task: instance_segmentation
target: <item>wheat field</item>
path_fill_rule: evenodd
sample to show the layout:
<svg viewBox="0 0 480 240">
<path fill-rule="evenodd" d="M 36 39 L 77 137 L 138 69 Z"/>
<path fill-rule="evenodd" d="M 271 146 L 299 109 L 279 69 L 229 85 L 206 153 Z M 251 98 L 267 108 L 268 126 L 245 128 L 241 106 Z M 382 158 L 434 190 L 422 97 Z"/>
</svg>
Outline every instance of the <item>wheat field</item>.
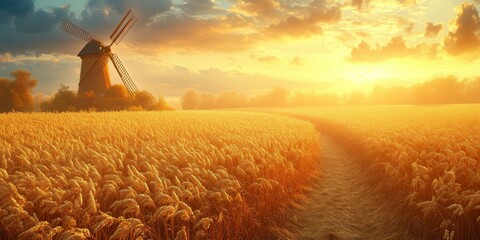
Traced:
<svg viewBox="0 0 480 240">
<path fill-rule="evenodd" d="M 413 231 L 422 235 L 424 239 L 480 239 L 480 105 L 448 105 L 446 106 L 387 106 L 331 107 L 291 109 L 274 109 L 270 111 L 285 114 L 313 122 L 321 132 L 334 137 L 354 155 L 359 156 L 369 170 L 367 174 L 377 177 L 373 184 L 381 184 L 394 201 L 399 199 L 405 208 L 405 212 L 411 213 Z"/>
<path fill-rule="evenodd" d="M 185 112 L 137 113 L 122 112 L 118 113 L 19 114 L 0 114 L 0 239 L 234 239 L 272 239 L 276 232 L 289 232 L 283 228 L 287 219 L 287 210 L 298 205 L 304 197 L 303 192 L 316 171 L 319 154 L 319 140 L 313 125 L 293 118 L 254 113 L 204 112 Z"/>
</svg>

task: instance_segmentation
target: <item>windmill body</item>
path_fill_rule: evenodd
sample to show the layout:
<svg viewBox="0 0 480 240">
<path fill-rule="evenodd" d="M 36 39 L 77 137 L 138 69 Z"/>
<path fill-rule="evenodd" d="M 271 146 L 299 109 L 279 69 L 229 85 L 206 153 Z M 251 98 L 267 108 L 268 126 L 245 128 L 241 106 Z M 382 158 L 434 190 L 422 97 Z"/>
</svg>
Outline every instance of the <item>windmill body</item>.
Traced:
<svg viewBox="0 0 480 240">
<path fill-rule="evenodd" d="M 108 45 L 104 44 L 102 40 L 67 20 L 63 20 L 60 28 L 65 31 L 87 42 L 87 43 L 78 55 L 82 59 L 78 94 L 80 95 L 88 92 L 92 92 L 97 95 L 104 95 L 111 85 L 108 64 L 110 59 L 118 74 L 129 93 L 133 96 L 138 92 L 138 89 L 134 83 L 117 55 L 111 52 L 111 46 L 120 42 L 138 19 L 131 10 L 129 10 L 111 35 L 110 38 L 112 42 Z"/>
<path fill-rule="evenodd" d="M 78 94 L 84 94 L 90 91 L 97 95 L 103 95 L 110 88 L 111 84 L 109 72 L 108 64 L 106 64 L 98 71 L 96 73 L 95 77 L 87 78 L 90 69 L 93 69 L 98 58 L 100 62 L 104 62 L 108 61 L 108 56 L 103 56 L 101 50 L 101 46 L 93 42 L 88 42 L 78 55 L 82 59 L 81 67 L 80 80 L 85 79 L 81 84 L 79 84 Z"/>
</svg>

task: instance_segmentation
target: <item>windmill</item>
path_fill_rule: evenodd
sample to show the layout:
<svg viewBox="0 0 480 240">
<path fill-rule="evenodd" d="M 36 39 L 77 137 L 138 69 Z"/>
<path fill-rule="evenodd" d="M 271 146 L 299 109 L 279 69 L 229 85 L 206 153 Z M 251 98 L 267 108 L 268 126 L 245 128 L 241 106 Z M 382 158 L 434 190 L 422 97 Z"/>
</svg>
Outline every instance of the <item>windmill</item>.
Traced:
<svg viewBox="0 0 480 240">
<path fill-rule="evenodd" d="M 111 85 L 108 66 L 108 61 L 111 60 L 122 81 L 129 93 L 133 96 L 139 91 L 117 55 L 111 52 L 111 47 L 114 43 L 118 45 L 138 19 L 130 9 L 123 18 L 110 36 L 111 43 L 109 45 L 105 45 L 101 39 L 97 37 L 71 22 L 64 19 L 60 27 L 63 30 L 87 42 L 84 48 L 80 51 L 78 55 L 82 60 L 78 93 L 83 94 L 92 91 L 97 95 L 102 95 L 109 89 Z"/>
</svg>

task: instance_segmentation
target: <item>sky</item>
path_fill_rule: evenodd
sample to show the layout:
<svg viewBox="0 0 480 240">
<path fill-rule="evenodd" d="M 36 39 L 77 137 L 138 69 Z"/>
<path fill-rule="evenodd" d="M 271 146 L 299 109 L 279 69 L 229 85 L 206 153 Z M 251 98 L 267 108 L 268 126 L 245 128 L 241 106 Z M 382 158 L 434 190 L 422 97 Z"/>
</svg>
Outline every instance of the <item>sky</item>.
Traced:
<svg viewBox="0 0 480 240">
<path fill-rule="evenodd" d="M 29 70 L 38 81 L 34 93 L 54 94 L 62 83 L 74 90 L 78 89 L 81 59 L 76 56 L 86 42 L 59 29 L 60 21 L 67 19 L 106 41 L 127 10 L 131 9 L 140 18 L 120 44 L 112 46 L 112 51 L 118 54 L 133 80 L 139 88 L 167 98 L 177 98 L 188 88 L 214 93 L 236 91 L 249 95 L 277 87 L 283 87 L 291 90 L 342 93 L 350 91 L 370 91 L 376 86 L 410 86 L 438 76 L 453 75 L 464 78 L 478 75 L 480 44 L 480 21 L 477 9 L 480 5 L 480 1 L 434 0 L 183 0 L 68 0 L 0 0 L 0 77 L 9 77 L 10 72 L 19 69 Z M 120 83 L 118 76 L 110 65 L 112 83 Z"/>
</svg>

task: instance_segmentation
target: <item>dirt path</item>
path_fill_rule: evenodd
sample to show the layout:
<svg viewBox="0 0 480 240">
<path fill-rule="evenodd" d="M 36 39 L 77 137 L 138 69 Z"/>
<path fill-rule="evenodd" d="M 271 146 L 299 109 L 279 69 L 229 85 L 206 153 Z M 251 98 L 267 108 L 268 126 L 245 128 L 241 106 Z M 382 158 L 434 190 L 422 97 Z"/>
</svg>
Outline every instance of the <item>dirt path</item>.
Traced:
<svg viewBox="0 0 480 240">
<path fill-rule="evenodd" d="M 313 239 L 317 240 L 326 239 L 347 239 L 352 240 L 379 239 L 416 239 L 410 235 L 406 226 L 408 220 L 401 217 L 399 210 L 395 208 L 395 204 L 384 200 L 374 187 L 367 181 L 368 177 L 360 165 L 356 163 L 354 157 L 348 154 L 337 144 L 329 138 L 321 136 L 323 154 L 319 168 L 321 172 L 320 176 L 314 185 L 304 209 L 297 212 L 294 217 L 295 221 L 294 228 L 298 230 L 299 239 Z"/>
</svg>

